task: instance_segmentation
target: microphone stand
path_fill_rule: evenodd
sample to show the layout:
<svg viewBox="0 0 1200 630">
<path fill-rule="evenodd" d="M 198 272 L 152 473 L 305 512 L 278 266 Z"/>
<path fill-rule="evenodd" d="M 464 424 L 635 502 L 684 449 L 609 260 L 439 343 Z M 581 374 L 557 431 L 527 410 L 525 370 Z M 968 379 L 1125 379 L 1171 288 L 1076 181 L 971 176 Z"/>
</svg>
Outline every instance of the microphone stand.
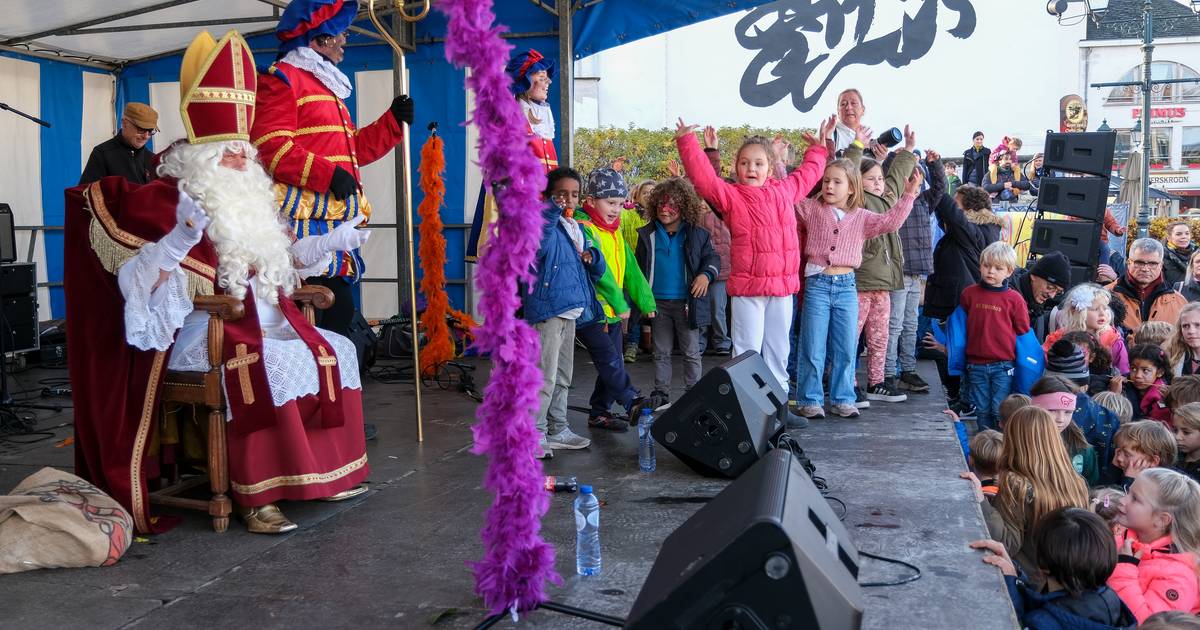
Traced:
<svg viewBox="0 0 1200 630">
<path fill-rule="evenodd" d="M 5 110 L 10 111 L 16 114 L 40 125 L 47 128 L 51 127 L 50 123 L 46 121 L 28 114 L 18 109 L 12 107 L 5 103 L 0 102 L 0 110 Z"/>
</svg>

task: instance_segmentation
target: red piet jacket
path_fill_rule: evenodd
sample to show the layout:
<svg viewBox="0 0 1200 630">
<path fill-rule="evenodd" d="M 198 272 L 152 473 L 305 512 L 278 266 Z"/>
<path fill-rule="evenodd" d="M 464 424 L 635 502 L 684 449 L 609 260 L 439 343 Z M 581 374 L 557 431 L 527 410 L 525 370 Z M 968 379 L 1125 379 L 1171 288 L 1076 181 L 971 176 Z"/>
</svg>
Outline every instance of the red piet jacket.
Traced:
<svg viewBox="0 0 1200 630">
<path fill-rule="evenodd" d="M 346 105 L 309 72 L 278 61 L 258 79 L 257 110 L 251 133 L 251 139 L 268 171 L 277 181 L 319 192 L 328 191 L 334 168 L 339 165 L 361 182 L 360 166 L 375 162 L 393 149 L 402 139 L 401 128 L 390 112 L 385 111 L 379 119 L 361 129 L 356 129 Z"/>
</svg>

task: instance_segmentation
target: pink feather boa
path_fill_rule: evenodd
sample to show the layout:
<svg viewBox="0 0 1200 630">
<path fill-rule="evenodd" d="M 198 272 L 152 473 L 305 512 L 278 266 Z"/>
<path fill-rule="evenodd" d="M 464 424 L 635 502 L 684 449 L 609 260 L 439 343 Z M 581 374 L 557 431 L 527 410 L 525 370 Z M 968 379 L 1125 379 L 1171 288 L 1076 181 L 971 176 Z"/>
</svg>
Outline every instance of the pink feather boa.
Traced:
<svg viewBox="0 0 1200 630">
<path fill-rule="evenodd" d="M 535 280 L 530 271 L 542 230 L 540 193 L 546 182 L 544 170 L 530 150 L 524 118 L 508 87 L 511 80 L 502 70 L 512 47 L 499 38 L 504 26 L 494 26 L 493 0 L 442 0 L 435 6 L 449 17 L 445 47 L 447 59 L 456 66 L 471 68 L 467 84 L 475 93 L 476 107 L 473 119 L 479 130 L 479 158 L 485 181 L 493 183 L 499 213 L 495 233 L 477 267 L 476 281 L 482 293 L 479 305 L 485 322 L 476 334 L 475 345 L 480 351 L 490 353 L 494 365 L 474 427 L 475 453 L 490 456 L 484 485 L 496 493 L 481 534 L 486 556 L 473 565 L 477 592 L 494 614 L 515 606 L 520 611 L 532 610 L 545 600 L 546 581 L 562 583 L 554 568 L 554 548 L 540 537 L 540 520 L 550 506 L 540 463 L 534 456 L 539 438 L 533 419 L 542 377 L 537 365 L 540 352 L 538 335 L 528 324 L 514 316 L 519 305 L 518 280 L 528 286 Z"/>
</svg>

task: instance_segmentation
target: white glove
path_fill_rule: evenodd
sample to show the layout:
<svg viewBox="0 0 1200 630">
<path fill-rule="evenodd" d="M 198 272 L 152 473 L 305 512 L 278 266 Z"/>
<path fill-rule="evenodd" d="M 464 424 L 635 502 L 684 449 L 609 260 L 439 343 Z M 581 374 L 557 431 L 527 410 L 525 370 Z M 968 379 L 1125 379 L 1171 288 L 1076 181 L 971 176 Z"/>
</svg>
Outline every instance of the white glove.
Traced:
<svg viewBox="0 0 1200 630">
<path fill-rule="evenodd" d="M 175 227 L 157 243 L 155 261 L 156 267 L 172 272 L 201 239 L 210 220 L 204 209 L 186 193 L 181 190 L 176 210 L 177 223 Z"/>
<path fill-rule="evenodd" d="M 366 243 L 370 235 L 370 231 L 355 229 L 367 218 L 360 214 L 351 220 L 342 223 L 330 233 L 318 236 L 311 236 L 297 240 L 290 248 L 291 252 L 302 267 L 308 267 L 314 264 L 327 254 L 334 252 L 353 250 Z"/>
</svg>

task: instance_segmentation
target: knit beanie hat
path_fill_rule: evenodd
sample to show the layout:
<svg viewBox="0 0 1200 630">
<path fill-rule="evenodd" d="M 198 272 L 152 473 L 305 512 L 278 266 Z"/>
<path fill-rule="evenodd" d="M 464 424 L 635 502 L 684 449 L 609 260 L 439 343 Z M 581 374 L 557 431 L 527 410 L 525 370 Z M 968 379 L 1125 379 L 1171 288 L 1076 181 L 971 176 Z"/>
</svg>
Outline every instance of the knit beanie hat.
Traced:
<svg viewBox="0 0 1200 630">
<path fill-rule="evenodd" d="M 1090 374 L 1082 349 L 1067 340 L 1060 340 L 1052 345 L 1047 355 L 1047 361 L 1044 376 L 1057 375 L 1072 381 L 1078 385 L 1088 385 Z"/>
<path fill-rule="evenodd" d="M 1030 270 L 1030 274 L 1037 276 L 1065 290 L 1071 287 L 1071 271 L 1069 259 L 1061 252 L 1053 251 L 1040 257 Z"/>
<path fill-rule="evenodd" d="M 597 199 L 612 198 L 619 198 L 624 199 L 628 197 L 629 191 L 624 178 L 621 173 L 611 168 L 597 168 L 589 173 L 586 186 L 586 195 Z"/>
</svg>

